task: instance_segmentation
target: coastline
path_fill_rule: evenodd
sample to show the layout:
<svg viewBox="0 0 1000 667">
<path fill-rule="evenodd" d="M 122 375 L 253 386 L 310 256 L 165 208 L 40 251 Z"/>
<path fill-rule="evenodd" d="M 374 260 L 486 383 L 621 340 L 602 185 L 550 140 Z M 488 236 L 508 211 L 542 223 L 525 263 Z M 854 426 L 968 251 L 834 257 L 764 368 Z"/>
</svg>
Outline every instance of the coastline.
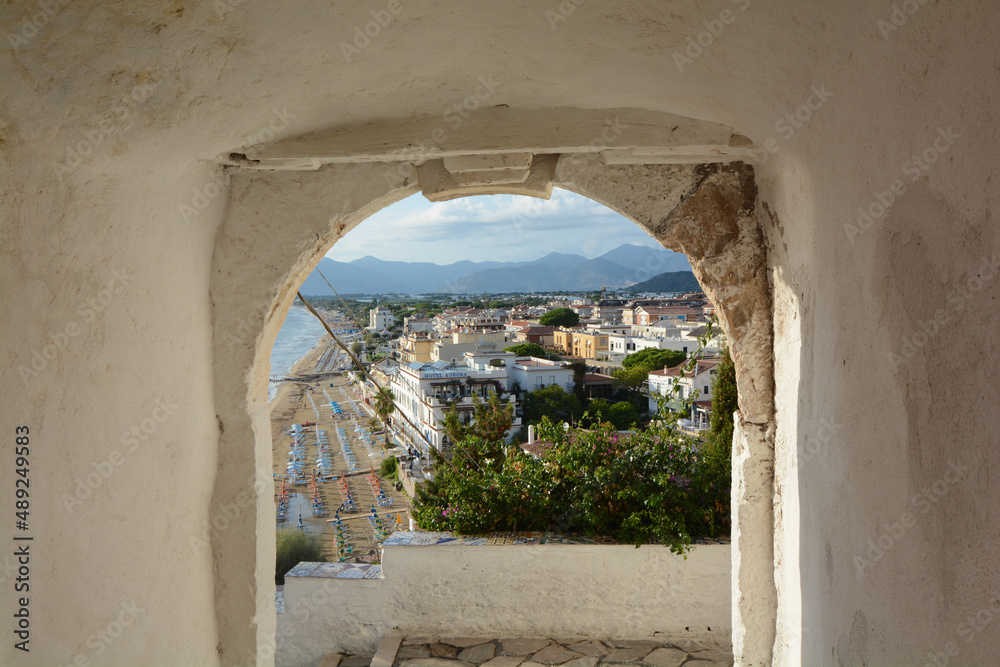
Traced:
<svg viewBox="0 0 1000 667">
<path fill-rule="evenodd" d="M 366 440 L 352 426 L 368 429 L 370 407 L 359 402 L 344 373 L 312 373 L 318 361 L 335 344 L 327 334 L 319 339 L 313 349 L 295 363 L 286 375 L 291 379 L 280 384 L 269 406 L 272 431 L 272 471 L 274 475 L 276 497 L 281 488 L 287 465 L 290 439 L 287 430 L 292 423 L 304 424 L 319 421 L 320 425 L 306 427 L 306 461 L 316 456 L 316 432 L 320 427 L 333 436 L 332 428 L 343 427 L 357 461 L 349 471 L 335 435 L 330 449 L 335 472 L 350 491 L 357 504 L 355 509 L 340 512 L 343 524 L 339 538 L 330 522 L 339 507 L 342 511 L 343 494 L 337 483 L 327 482 L 320 485 L 319 492 L 329 515 L 321 518 L 308 515 L 308 485 L 300 484 L 291 488 L 292 506 L 287 521 L 277 524 L 278 530 L 294 529 L 300 515 L 306 529 L 320 534 L 324 555 L 332 561 L 377 562 L 379 555 L 377 535 L 369 521 L 369 511 L 375 509 L 390 532 L 408 524 L 410 513 L 410 499 L 390 481 L 382 480 L 381 489 L 391 502 L 388 506 L 379 505 L 367 473 L 377 471 L 386 454 L 382 437 Z M 332 415 L 326 402 L 327 395 L 343 407 L 344 416 Z M 344 539 L 351 549 L 346 555 L 340 552 L 337 539 Z M 309 399 L 310 392 L 318 409 L 323 411 L 319 420 Z"/>
</svg>

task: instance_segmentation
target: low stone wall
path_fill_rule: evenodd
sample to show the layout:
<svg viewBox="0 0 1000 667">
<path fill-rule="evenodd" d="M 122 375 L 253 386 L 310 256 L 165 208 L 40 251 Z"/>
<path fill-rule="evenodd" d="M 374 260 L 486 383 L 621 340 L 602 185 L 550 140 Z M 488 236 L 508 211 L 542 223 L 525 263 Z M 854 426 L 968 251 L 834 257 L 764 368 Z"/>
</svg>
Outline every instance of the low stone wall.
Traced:
<svg viewBox="0 0 1000 667">
<path fill-rule="evenodd" d="M 455 539 L 445 534 L 395 533 L 384 548 L 382 567 L 302 564 L 286 576 L 283 613 L 278 615 L 276 664 L 280 667 L 312 666 L 327 652 L 372 654 L 383 634 L 395 627 L 409 634 L 481 636 L 587 636 L 633 638 L 669 635 L 675 638 L 707 638 L 728 642 L 731 634 L 730 544 L 699 545 L 684 559 L 670 553 L 666 547 L 556 543 L 486 544 L 493 540 Z M 415 535 L 417 544 L 402 544 Z"/>
</svg>

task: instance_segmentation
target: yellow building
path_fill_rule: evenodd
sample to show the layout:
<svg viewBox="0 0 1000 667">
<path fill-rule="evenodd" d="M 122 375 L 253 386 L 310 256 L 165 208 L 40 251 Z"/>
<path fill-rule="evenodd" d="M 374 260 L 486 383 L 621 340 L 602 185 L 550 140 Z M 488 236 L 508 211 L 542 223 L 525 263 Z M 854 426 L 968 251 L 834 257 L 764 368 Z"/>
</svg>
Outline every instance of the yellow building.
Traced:
<svg viewBox="0 0 1000 667">
<path fill-rule="evenodd" d="M 588 359 L 597 359 L 597 352 L 609 350 L 609 335 L 600 333 L 582 330 L 572 330 L 560 329 L 553 332 L 553 345 L 565 354 Z"/>
<path fill-rule="evenodd" d="M 572 344 L 574 331 L 560 328 L 553 331 L 553 347 L 565 354 L 571 354 L 573 349 Z"/>
<path fill-rule="evenodd" d="M 401 339 L 400 350 L 400 356 L 402 363 L 406 364 L 415 362 L 424 363 L 429 363 L 431 360 L 431 352 L 436 341 L 420 335 L 412 335 Z"/>
</svg>

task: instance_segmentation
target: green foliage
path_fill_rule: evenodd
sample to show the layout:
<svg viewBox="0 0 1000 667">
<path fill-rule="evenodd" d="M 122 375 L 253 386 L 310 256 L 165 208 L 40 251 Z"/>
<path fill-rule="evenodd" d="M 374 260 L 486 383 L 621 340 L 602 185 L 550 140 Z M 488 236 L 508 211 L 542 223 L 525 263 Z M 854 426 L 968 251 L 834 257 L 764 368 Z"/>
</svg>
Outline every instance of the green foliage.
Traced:
<svg viewBox="0 0 1000 667">
<path fill-rule="evenodd" d="M 398 459 L 394 456 L 388 456 L 380 463 L 380 475 L 387 479 L 395 479 L 398 473 Z"/>
<path fill-rule="evenodd" d="M 647 380 L 649 371 L 644 365 L 636 365 L 631 367 L 619 369 L 613 371 L 613 377 L 626 389 L 632 392 L 639 391 L 643 383 Z"/>
<path fill-rule="evenodd" d="M 536 343 L 521 343 L 504 348 L 504 352 L 511 352 L 520 357 L 534 357 L 544 359 L 548 359 L 548 353 L 542 346 Z"/>
<path fill-rule="evenodd" d="M 284 585 L 284 575 L 300 562 L 325 562 L 326 558 L 322 555 L 323 547 L 321 539 L 318 534 L 293 529 L 277 530 L 276 537 L 276 573 L 275 580 L 277 585 Z"/>
<path fill-rule="evenodd" d="M 570 366 L 573 370 L 574 386 L 574 393 L 581 402 L 585 399 L 585 377 L 587 373 L 587 368 L 586 363 L 582 360 L 578 359 L 570 362 Z"/>
<path fill-rule="evenodd" d="M 646 368 L 646 373 L 656 370 L 675 367 L 683 362 L 687 357 L 686 353 L 680 351 L 651 348 L 647 348 L 627 356 L 622 362 L 623 368 L 628 369 L 638 367 Z"/>
<path fill-rule="evenodd" d="M 736 382 L 735 366 L 729 352 L 728 348 L 724 348 L 722 359 L 715 369 L 716 373 L 712 383 L 712 407 L 710 423 L 712 438 L 720 446 L 731 449 L 732 444 L 734 424 L 733 415 L 738 408 L 738 394 Z"/>
<path fill-rule="evenodd" d="M 579 315 L 571 309 L 563 307 L 555 309 L 544 314 L 539 321 L 541 325 L 548 326 L 573 327 L 579 324 Z"/>
<path fill-rule="evenodd" d="M 473 419 L 467 424 L 463 424 L 455 406 L 445 413 L 445 419 L 440 423 L 451 442 L 456 444 L 456 465 L 461 458 L 463 465 L 478 465 L 483 458 L 491 459 L 501 457 L 505 448 L 507 435 L 513 423 L 513 407 L 507 402 L 502 402 L 496 393 L 490 395 L 489 402 L 475 401 Z M 465 446 L 469 442 L 474 442 L 475 446 Z"/>
<path fill-rule="evenodd" d="M 540 460 L 512 447 L 497 459 L 480 455 L 480 466 L 468 461 L 441 469 L 436 477 L 419 489 L 415 505 L 415 520 L 425 530 L 449 530 L 465 534 L 498 531 L 554 529 L 566 533 L 610 536 L 627 543 L 661 542 L 677 554 L 686 552 L 693 536 L 716 536 L 728 530 L 728 508 L 718 501 L 729 496 L 729 482 L 722 487 L 704 475 L 709 469 L 691 439 L 666 428 L 619 436 L 609 425 L 588 431 L 576 429 L 566 431 L 544 418 L 539 426 L 540 438 L 554 443 Z M 483 442 L 473 437 L 462 444 L 477 449 Z"/>
<path fill-rule="evenodd" d="M 393 414 L 395 408 L 391 391 L 387 388 L 381 387 L 377 392 L 375 397 L 374 410 L 376 414 L 383 422 L 387 422 L 387 418 Z"/>
<path fill-rule="evenodd" d="M 537 424 L 544 416 L 556 422 L 575 422 L 583 414 L 579 399 L 574 395 L 567 392 L 559 385 L 551 385 L 526 393 L 522 398 L 522 411 L 524 424 Z"/>
<path fill-rule="evenodd" d="M 638 412 L 630 401 L 622 401 L 613 403 L 601 398 L 590 400 L 587 411 L 587 423 L 593 426 L 597 426 L 601 424 L 609 424 L 616 430 L 621 431 L 635 428 L 639 425 L 640 417 Z"/>
</svg>

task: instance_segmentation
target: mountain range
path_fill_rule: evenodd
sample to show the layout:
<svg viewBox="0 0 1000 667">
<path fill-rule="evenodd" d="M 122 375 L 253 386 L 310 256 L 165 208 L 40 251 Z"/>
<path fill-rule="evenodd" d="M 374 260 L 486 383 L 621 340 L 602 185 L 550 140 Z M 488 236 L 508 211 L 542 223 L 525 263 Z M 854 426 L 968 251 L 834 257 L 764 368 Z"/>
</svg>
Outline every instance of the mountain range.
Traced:
<svg viewBox="0 0 1000 667">
<path fill-rule="evenodd" d="M 679 271 L 677 272 L 665 272 L 628 288 L 629 293 L 657 293 L 702 291 L 700 285 L 691 271 Z"/>
<path fill-rule="evenodd" d="M 475 262 L 466 260 L 444 265 L 425 262 L 388 261 L 368 256 L 346 263 L 324 257 L 299 289 L 304 295 L 327 296 L 333 293 L 318 272 L 319 270 L 340 294 L 358 294 L 487 293 L 591 290 L 606 286 L 612 289 L 625 288 L 663 272 L 690 272 L 690 266 L 685 255 L 673 251 L 629 244 L 624 244 L 595 258 L 587 258 L 580 255 L 552 252 L 536 260 L 520 262 Z"/>
</svg>

